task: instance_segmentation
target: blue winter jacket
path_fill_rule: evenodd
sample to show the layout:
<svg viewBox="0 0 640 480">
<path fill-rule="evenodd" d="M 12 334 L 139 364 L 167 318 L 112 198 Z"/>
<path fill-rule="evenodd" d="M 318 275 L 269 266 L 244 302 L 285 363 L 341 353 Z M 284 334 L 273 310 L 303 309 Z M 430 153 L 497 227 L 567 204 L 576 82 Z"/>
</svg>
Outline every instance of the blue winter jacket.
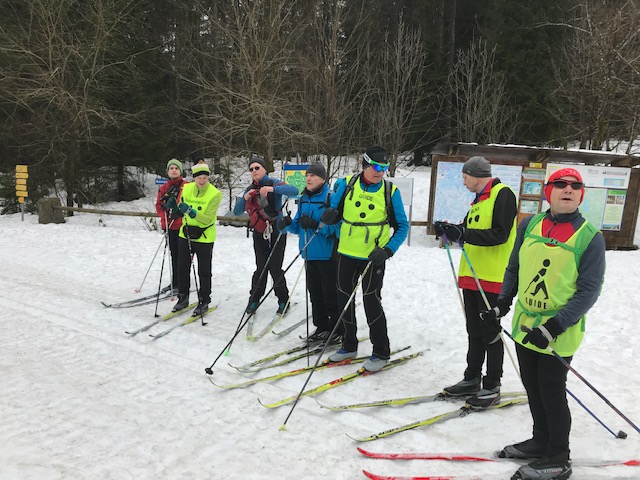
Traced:
<svg viewBox="0 0 640 480">
<path fill-rule="evenodd" d="M 302 215 L 306 215 L 320 223 L 320 218 L 322 213 L 328 205 L 329 186 L 326 182 L 320 190 L 316 192 L 309 192 L 306 188 L 303 192 L 298 205 L 298 211 L 290 224 L 285 231 L 299 235 L 299 248 L 302 252 L 302 257 L 306 260 L 329 260 L 333 255 L 335 243 L 340 231 L 341 222 L 334 225 L 324 225 L 314 237 L 315 230 L 311 229 L 304 229 L 299 225 L 299 220 Z M 303 249 L 310 239 L 311 240 L 305 251 Z"/>
</svg>

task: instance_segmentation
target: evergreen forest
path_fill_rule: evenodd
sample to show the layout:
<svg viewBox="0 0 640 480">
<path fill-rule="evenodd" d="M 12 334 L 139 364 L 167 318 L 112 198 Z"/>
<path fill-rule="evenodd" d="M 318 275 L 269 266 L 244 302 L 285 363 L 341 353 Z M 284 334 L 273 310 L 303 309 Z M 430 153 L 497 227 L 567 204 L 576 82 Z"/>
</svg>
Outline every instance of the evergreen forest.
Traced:
<svg viewBox="0 0 640 480">
<path fill-rule="evenodd" d="M 438 142 L 500 143 L 632 152 L 633 141 L 640 136 L 640 0 L 56 0 L 3 0 L 0 4 L 0 191 L 3 213 L 17 209 L 12 177 L 16 164 L 29 165 L 29 200 L 58 192 L 68 205 L 134 198 L 139 193 L 129 165 L 163 175 L 167 160 L 173 157 L 189 162 L 202 157 L 211 159 L 218 174 L 229 176 L 235 160 L 256 153 L 270 162 L 305 161 L 312 155 L 323 155 L 331 172 L 342 157 L 378 143 L 391 154 L 393 176 L 400 154 L 411 154 L 416 165 L 428 160 L 429 151 Z"/>
</svg>

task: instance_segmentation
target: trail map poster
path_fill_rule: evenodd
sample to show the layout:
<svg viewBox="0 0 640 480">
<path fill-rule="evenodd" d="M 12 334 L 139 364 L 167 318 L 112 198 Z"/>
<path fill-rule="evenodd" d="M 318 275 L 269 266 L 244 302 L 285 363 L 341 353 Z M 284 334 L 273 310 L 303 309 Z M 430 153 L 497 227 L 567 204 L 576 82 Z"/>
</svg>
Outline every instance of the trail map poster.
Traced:
<svg viewBox="0 0 640 480">
<path fill-rule="evenodd" d="M 440 161 L 437 165 L 437 176 L 435 188 L 434 208 L 433 221 L 445 221 L 458 224 L 462 222 L 475 196 L 463 185 L 462 168 L 464 163 L 456 162 L 446 162 Z M 520 189 L 522 167 L 509 165 L 492 165 L 492 177 L 500 178 L 501 182 L 510 186 L 514 192 L 517 199 Z"/>
</svg>

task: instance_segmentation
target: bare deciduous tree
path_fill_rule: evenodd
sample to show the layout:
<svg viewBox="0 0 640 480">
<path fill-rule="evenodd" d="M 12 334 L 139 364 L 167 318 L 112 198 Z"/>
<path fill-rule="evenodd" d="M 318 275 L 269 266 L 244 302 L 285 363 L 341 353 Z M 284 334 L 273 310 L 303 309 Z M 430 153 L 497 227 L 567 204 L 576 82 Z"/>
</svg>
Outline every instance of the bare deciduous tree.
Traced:
<svg viewBox="0 0 640 480">
<path fill-rule="evenodd" d="M 363 106 L 362 99 L 367 83 L 362 81 L 363 64 L 360 60 L 360 52 L 364 51 L 367 13 L 362 9 L 340 0 L 315 0 L 311 15 L 310 24 L 300 46 L 301 83 L 304 88 L 307 115 L 303 119 L 303 129 L 316 135 L 317 145 L 307 145 L 307 149 L 317 147 L 319 152 L 323 152 L 327 159 L 327 168 L 330 175 L 334 174 L 340 167 L 341 154 L 353 150 L 359 143 L 358 119 L 362 114 Z M 337 166 L 333 165 L 334 160 L 338 161 Z"/>
<path fill-rule="evenodd" d="M 369 111 L 365 114 L 370 121 L 372 136 L 375 143 L 383 146 L 390 153 L 390 175 L 394 177 L 397 164 L 397 157 L 406 145 L 408 139 L 413 136 L 412 123 L 414 117 L 420 115 L 420 100 L 424 92 L 423 75 L 426 59 L 419 32 L 408 28 L 401 17 L 396 32 L 386 34 L 383 48 L 379 55 L 374 55 L 374 62 L 368 62 L 368 77 L 372 79 L 370 86 L 372 93 L 368 99 Z"/>
<path fill-rule="evenodd" d="M 556 67 L 560 95 L 567 101 L 571 108 L 568 115 L 569 138 L 580 138 L 580 148 L 602 149 L 605 145 L 609 150 L 614 146 L 606 144 L 615 139 L 628 142 L 627 152 L 631 153 L 631 147 L 638 135 L 640 127 L 640 0 L 613 1 L 593 0 L 579 5 L 576 9 L 576 16 L 571 26 L 574 34 L 571 42 L 565 47 L 563 64 Z"/>
<path fill-rule="evenodd" d="M 511 139 L 516 129 L 515 117 L 511 112 L 508 105 L 508 97 L 502 75 L 495 70 L 495 49 L 489 50 L 485 42 L 478 40 L 473 42 L 468 50 L 458 52 L 457 57 L 448 80 L 447 87 L 455 104 L 453 110 L 454 140 L 465 142 L 476 142 L 481 144 L 506 142 Z"/>
<path fill-rule="evenodd" d="M 299 83 L 294 45 L 299 42 L 305 28 L 292 3 L 284 0 L 260 0 L 253 2 L 234 1 L 220 5 L 217 11 L 208 13 L 206 30 L 210 36 L 210 42 L 202 44 L 196 55 L 200 60 L 191 64 L 191 78 L 185 79 L 195 84 L 199 95 L 186 104 L 188 114 L 198 118 L 199 127 L 196 133 L 200 139 L 225 154 L 256 152 L 264 156 L 269 163 L 277 156 L 295 150 L 304 143 L 314 141 L 313 135 L 302 132 L 298 127 L 306 113 Z"/>
</svg>

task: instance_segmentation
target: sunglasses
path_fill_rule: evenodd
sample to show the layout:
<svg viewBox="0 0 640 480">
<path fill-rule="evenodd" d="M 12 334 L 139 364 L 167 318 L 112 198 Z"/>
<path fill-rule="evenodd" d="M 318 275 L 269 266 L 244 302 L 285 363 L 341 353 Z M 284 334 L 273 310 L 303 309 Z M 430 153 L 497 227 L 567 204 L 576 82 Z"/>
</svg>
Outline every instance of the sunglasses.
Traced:
<svg viewBox="0 0 640 480">
<path fill-rule="evenodd" d="M 389 164 L 384 164 L 373 161 L 365 152 L 364 154 L 364 159 L 373 167 L 376 172 L 386 172 L 389 168 Z"/>
<path fill-rule="evenodd" d="M 556 188 L 561 189 L 565 189 L 569 184 L 573 190 L 579 190 L 583 188 L 584 187 L 584 183 L 579 181 L 557 180 L 554 181 L 550 183 Z"/>
<path fill-rule="evenodd" d="M 249 167 L 249 172 L 251 172 L 259 170 L 262 167 L 258 166 L 254 166 L 256 167 Z"/>
</svg>

